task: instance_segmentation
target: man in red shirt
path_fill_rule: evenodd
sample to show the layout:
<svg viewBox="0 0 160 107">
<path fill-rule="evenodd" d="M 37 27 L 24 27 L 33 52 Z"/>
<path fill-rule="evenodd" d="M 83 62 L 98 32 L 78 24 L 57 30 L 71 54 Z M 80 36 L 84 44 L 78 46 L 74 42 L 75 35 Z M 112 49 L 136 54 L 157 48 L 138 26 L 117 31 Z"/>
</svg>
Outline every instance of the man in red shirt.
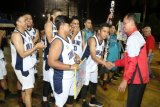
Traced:
<svg viewBox="0 0 160 107">
<path fill-rule="evenodd" d="M 149 75 L 151 79 L 153 78 L 153 74 L 150 67 L 150 64 L 154 56 L 154 53 L 153 53 L 155 45 L 155 41 L 154 37 L 151 33 L 151 28 L 148 26 L 147 26 L 143 29 L 143 33 L 146 38 L 146 47 L 147 51 L 148 61 Z"/>
<path fill-rule="evenodd" d="M 126 47 L 124 55 L 124 58 L 122 59 L 117 60 L 113 65 L 114 66 L 124 66 L 124 75 L 123 79 L 118 88 L 118 89 L 120 92 L 124 92 L 128 83 L 128 92 L 127 107 L 140 107 L 142 99 L 146 85 L 149 81 L 148 67 L 147 60 L 146 47 L 146 43 L 143 37 L 137 29 L 136 24 L 136 19 L 134 14 L 130 13 L 125 16 L 123 21 L 124 25 L 124 31 L 128 36 Z"/>
</svg>

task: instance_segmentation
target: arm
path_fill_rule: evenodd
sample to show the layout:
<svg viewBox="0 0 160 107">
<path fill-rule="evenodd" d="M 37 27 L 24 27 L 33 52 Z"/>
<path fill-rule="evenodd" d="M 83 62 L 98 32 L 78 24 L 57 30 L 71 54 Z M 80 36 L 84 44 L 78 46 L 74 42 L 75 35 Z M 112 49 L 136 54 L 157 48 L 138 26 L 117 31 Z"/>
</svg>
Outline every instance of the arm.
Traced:
<svg viewBox="0 0 160 107">
<path fill-rule="evenodd" d="M 52 43 L 50 49 L 48 57 L 48 62 L 49 66 L 55 68 L 56 69 L 65 70 L 69 70 L 74 69 L 74 65 L 72 65 L 72 66 L 68 64 L 64 64 L 58 60 L 62 50 L 62 44 L 61 40 L 57 39 L 55 39 Z"/>
<path fill-rule="evenodd" d="M 149 44 L 149 48 L 148 46 L 149 50 L 148 55 L 149 57 L 153 51 L 154 47 L 155 44 L 154 39 L 150 39 Z"/>
<path fill-rule="evenodd" d="M 82 49 L 83 51 L 85 44 L 84 37 L 84 33 L 85 32 L 81 31 L 82 41 Z"/>
<path fill-rule="evenodd" d="M 97 57 L 96 54 L 96 42 L 94 38 L 90 38 L 88 42 L 89 42 L 90 51 L 92 59 L 99 64 L 101 64 L 105 66 L 106 66 L 106 62 L 102 59 Z"/>
<path fill-rule="evenodd" d="M 84 44 L 83 49 L 85 45 L 85 36 L 84 38 L 85 34 L 83 30 L 81 31 L 83 42 L 83 46 Z"/>
<path fill-rule="evenodd" d="M 128 68 L 126 72 L 124 72 L 124 80 L 128 80 L 127 81 L 131 79 L 133 74 L 134 71 L 135 73 L 136 65 L 138 61 L 137 57 L 136 56 L 134 57 L 128 57 Z"/>
<path fill-rule="evenodd" d="M 38 42 L 39 38 L 39 32 L 36 28 L 36 36 L 33 40 L 33 42 L 34 44 Z"/>
<path fill-rule="evenodd" d="M 51 21 L 47 21 L 47 23 L 46 23 L 44 28 L 45 30 L 46 36 L 49 43 L 51 43 L 52 40 L 55 35 L 53 35 L 52 30 L 52 25 Z"/>
<path fill-rule="evenodd" d="M 11 37 L 11 40 L 14 45 L 16 49 L 16 50 L 21 57 L 24 58 L 30 55 L 36 50 L 42 48 L 44 48 L 44 45 L 40 43 L 36 44 L 33 48 L 26 51 L 24 50 L 22 37 L 21 37 L 19 33 L 13 33 Z"/>
<path fill-rule="evenodd" d="M 119 67 L 123 67 L 124 65 L 124 59 L 125 61 L 124 57 L 123 59 L 116 60 L 115 65 L 115 66 Z"/>
</svg>

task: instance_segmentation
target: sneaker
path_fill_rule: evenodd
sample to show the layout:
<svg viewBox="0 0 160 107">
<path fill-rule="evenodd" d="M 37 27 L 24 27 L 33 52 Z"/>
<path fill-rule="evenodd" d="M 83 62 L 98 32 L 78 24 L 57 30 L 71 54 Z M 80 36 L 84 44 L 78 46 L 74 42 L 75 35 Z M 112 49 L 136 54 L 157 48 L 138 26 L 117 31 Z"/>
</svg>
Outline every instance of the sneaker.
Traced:
<svg viewBox="0 0 160 107">
<path fill-rule="evenodd" d="M 55 98 L 54 97 L 50 97 L 49 102 L 50 103 L 55 103 Z"/>
<path fill-rule="evenodd" d="M 82 103 L 82 107 L 89 107 L 88 103 L 86 101 Z"/>
<path fill-rule="evenodd" d="M 48 101 L 43 101 L 41 102 L 42 106 L 43 107 L 50 107 Z"/>
<path fill-rule="evenodd" d="M 99 102 L 94 98 L 93 97 L 89 103 L 89 107 L 90 106 L 102 107 L 103 105 L 103 104 Z"/>
</svg>

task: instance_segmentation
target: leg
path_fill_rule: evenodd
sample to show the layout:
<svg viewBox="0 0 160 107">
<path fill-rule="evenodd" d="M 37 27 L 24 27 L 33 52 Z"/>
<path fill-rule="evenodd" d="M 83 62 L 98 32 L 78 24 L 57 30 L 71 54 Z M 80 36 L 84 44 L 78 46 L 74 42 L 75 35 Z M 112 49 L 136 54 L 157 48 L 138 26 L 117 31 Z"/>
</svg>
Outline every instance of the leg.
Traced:
<svg viewBox="0 0 160 107">
<path fill-rule="evenodd" d="M 129 84 L 128 87 L 128 96 L 127 103 L 127 107 L 140 107 L 141 105 L 141 103 L 144 92 L 146 85 L 147 84 L 139 84 L 137 85 L 133 84 Z"/>
<path fill-rule="evenodd" d="M 31 99 L 32 93 L 32 89 L 25 89 L 25 96 L 24 94 L 25 103 L 26 107 L 32 107 L 32 97 Z"/>
</svg>

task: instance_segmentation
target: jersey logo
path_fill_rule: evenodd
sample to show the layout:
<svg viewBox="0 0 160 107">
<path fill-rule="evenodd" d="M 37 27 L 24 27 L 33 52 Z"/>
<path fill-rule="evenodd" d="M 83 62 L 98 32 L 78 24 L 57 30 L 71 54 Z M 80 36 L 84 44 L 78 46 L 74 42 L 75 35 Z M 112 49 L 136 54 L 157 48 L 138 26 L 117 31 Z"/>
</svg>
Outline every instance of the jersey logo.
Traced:
<svg viewBox="0 0 160 107">
<path fill-rule="evenodd" d="M 73 58 L 74 56 L 74 52 L 71 50 L 68 54 L 69 60 Z"/>
<path fill-rule="evenodd" d="M 29 44 L 26 44 L 26 50 L 28 50 L 32 48 L 32 44 L 31 43 L 27 43 Z"/>
<path fill-rule="evenodd" d="M 73 43 L 74 44 L 76 45 L 80 45 L 81 41 L 74 40 Z"/>
<path fill-rule="evenodd" d="M 103 53 L 101 52 L 103 51 L 97 50 L 96 53 L 96 55 L 102 56 Z"/>
</svg>

